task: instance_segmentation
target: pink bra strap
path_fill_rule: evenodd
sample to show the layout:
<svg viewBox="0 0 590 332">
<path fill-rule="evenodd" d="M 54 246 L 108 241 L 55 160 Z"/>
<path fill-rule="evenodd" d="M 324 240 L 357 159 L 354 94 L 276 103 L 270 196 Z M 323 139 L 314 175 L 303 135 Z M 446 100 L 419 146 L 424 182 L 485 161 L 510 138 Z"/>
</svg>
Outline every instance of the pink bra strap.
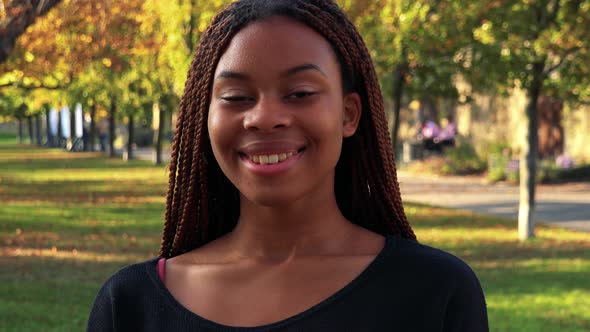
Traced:
<svg viewBox="0 0 590 332">
<path fill-rule="evenodd" d="M 160 258 L 157 263 L 157 271 L 160 278 L 163 283 L 165 284 L 166 278 L 165 279 L 166 273 L 165 274 L 166 264 L 166 259 L 164 258 Z"/>
</svg>

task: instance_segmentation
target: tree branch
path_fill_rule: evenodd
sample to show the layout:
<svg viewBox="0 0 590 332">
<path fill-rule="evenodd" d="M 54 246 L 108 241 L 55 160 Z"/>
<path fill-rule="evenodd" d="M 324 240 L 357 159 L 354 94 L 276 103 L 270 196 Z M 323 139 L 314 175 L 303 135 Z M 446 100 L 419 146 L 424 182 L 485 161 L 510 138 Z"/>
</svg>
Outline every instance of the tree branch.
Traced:
<svg viewBox="0 0 590 332">
<path fill-rule="evenodd" d="M 560 58 L 559 62 L 556 64 L 547 68 L 543 71 L 543 75 L 546 76 L 550 75 L 552 72 L 556 70 L 562 66 L 566 63 L 566 58 L 570 55 L 577 52 L 581 48 L 579 47 L 574 47 L 565 51 Z"/>
<path fill-rule="evenodd" d="M 4 63 L 13 49 L 19 36 L 25 32 L 27 27 L 34 23 L 36 18 L 44 15 L 52 8 L 61 2 L 61 0 L 13 0 L 5 10 L 7 16 L 0 20 L 0 64 Z"/>
<path fill-rule="evenodd" d="M 558 13 L 561 5 L 561 1 L 559 0 L 555 0 L 555 1 L 551 10 L 548 14 L 548 15 L 545 22 L 548 25 L 555 23 L 557 16 Z"/>
</svg>

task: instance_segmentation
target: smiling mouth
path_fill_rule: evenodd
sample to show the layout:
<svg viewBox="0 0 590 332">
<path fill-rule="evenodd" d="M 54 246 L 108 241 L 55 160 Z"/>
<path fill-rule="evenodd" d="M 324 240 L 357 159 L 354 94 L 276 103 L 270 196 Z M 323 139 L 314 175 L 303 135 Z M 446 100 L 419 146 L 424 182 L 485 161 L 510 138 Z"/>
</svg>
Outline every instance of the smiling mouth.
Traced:
<svg viewBox="0 0 590 332">
<path fill-rule="evenodd" d="M 262 165 L 266 165 L 277 164 L 282 162 L 302 152 L 306 148 L 301 148 L 300 150 L 264 155 L 250 155 L 242 154 L 242 158 L 243 157 L 256 164 Z"/>
</svg>

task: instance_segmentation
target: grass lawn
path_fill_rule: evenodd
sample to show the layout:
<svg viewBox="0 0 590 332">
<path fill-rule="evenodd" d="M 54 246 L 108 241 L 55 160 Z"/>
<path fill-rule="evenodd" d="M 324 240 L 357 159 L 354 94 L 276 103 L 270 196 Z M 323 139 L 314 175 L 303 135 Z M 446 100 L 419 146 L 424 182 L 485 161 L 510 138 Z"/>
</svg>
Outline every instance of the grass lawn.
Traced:
<svg viewBox="0 0 590 332">
<path fill-rule="evenodd" d="M 155 256 L 159 247 L 167 177 L 166 168 L 150 166 L 149 162 L 110 160 L 93 153 L 72 153 L 16 145 L 12 137 L 0 137 L 0 331 L 83 331 L 88 313 L 97 290 L 107 277 L 122 266 Z M 421 242 L 444 249 L 466 260 L 478 274 L 486 294 L 492 331 L 590 331 L 590 238 L 588 234 L 553 228 L 538 227 L 537 238 L 525 244 L 518 243 L 514 220 L 479 216 L 471 213 L 416 205 L 406 205 L 406 211 Z"/>
</svg>

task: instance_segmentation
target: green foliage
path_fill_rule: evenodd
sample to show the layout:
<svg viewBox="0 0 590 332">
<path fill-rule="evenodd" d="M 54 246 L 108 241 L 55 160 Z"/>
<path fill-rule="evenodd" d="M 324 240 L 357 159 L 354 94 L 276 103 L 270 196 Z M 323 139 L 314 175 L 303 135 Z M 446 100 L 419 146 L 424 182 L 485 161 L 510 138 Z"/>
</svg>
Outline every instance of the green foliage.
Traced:
<svg viewBox="0 0 590 332">
<path fill-rule="evenodd" d="M 509 165 L 512 159 L 513 154 L 508 143 L 492 143 L 485 148 L 483 153 L 482 153 L 484 160 L 487 160 L 487 172 L 486 176 L 487 180 L 493 183 L 506 180 L 512 177 L 516 174 L 518 177 L 518 169 L 514 167 L 509 168 Z"/>
<path fill-rule="evenodd" d="M 354 6 L 344 3 L 344 7 L 357 25 L 369 48 L 372 56 L 386 96 L 391 96 L 395 78 L 393 74 L 398 66 L 403 67 L 406 95 L 411 99 L 445 97 L 453 99 L 458 96 L 452 77 L 460 68 L 454 60 L 455 53 L 469 41 L 469 29 L 465 25 L 469 20 L 457 17 L 468 13 L 465 6 L 469 6 L 469 2 L 459 1 L 450 2 L 425 0 L 419 1 L 391 0 L 364 1 Z"/>
<path fill-rule="evenodd" d="M 538 165 L 539 165 L 539 169 L 536 175 L 536 181 L 539 183 L 543 183 L 554 182 L 559 179 L 560 168 L 556 164 L 554 160 L 541 160 Z"/>
<path fill-rule="evenodd" d="M 445 163 L 440 170 L 444 174 L 448 174 L 463 175 L 480 173 L 485 170 L 486 166 L 485 162 L 480 159 L 473 146 L 467 142 L 458 140 L 459 143 L 454 147 L 448 148 L 444 150 Z"/>
<path fill-rule="evenodd" d="M 496 167 L 492 168 L 488 168 L 487 175 L 486 173 L 486 178 L 489 182 L 494 183 L 506 180 L 507 178 L 507 173 L 504 168 Z"/>
<path fill-rule="evenodd" d="M 20 91 L 16 89 L 5 89 L 2 91 L 0 91 L 0 116 L 9 118 L 18 119 L 22 119 L 31 114 L 30 99 L 27 98 L 28 94 L 26 91 Z"/>
<path fill-rule="evenodd" d="M 590 181 L 590 165 L 582 165 L 584 166 L 579 166 L 569 169 L 561 170 L 560 179 L 564 181 Z"/>
<path fill-rule="evenodd" d="M 488 89 L 501 90 L 515 87 L 529 89 L 540 74 L 542 83 L 543 94 L 554 96 L 570 102 L 590 102 L 589 76 L 590 72 L 590 41 L 587 32 L 590 28 L 590 1 L 577 1 L 552 0 L 548 1 L 511 1 L 507 3 L 489 2 L 481 6 L 478 15 L 480 19 L 473 31 L 474 43 L 460 55 L 465 58 L 466 74 L 473 86 L 484 91 Z M 540 64 L 541 73 L 534 72 L 536 63 Z"/>
<path fill-rule="evenodd" d="M 544 159 L 537 162 L 538 167 L 535 179 L 537 183 L 555 183 L 569 181 L 582 181 L 590 179 L 590 166 L 580 166 L 567 169 L 561 168 L 551 159 Z M 503 153 L 491 153 L 488 161 L 488 165 L 486 179 L 492 183 L 501 181 L 505 181 L 512 184 L 519 184 L 519 176 L 517 160 L 511 159 L 509 154 Z M 509 164 L 511 161 L 514 164 L 510 168 Z"/>
<path fill-rule="evenodd" d="M 584 165 L 565 169 L 560 167 L 552 160 L 544 160 L 540 162 L 541 166 L 538 174 L 537 175 L 537 181 L 541 183 L 555 183 L 571 181 L 586 181 L 590 180 L 590 165 Z"/>
</svg>

